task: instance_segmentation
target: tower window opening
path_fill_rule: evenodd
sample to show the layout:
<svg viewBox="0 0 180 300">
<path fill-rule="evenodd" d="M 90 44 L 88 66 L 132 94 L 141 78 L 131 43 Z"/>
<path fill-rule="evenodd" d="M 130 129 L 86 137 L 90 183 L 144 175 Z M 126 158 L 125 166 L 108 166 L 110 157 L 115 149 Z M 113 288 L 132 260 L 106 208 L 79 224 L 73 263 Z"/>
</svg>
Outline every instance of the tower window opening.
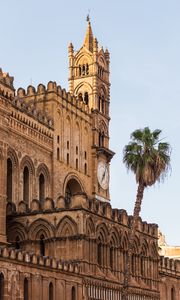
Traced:
<svg viewBox="0 0 180 300">
<path fill-rule="evenodd" d="M 3 300 L 4 298 L 4 276 L 1 272 L 0 277 L 0 299 Z"/>
<path fill-rule="evenodd" d="M 29 170 L 27 166 L 24 167 L 23 176 L 23 200 L 28 206 L 29 202 Z"/>
<path fill-rule="evenodd" d="M 79 75 L 80 77 L 82 73 L 81 70 L 81 65 L 79 65 Z"/>
<path fill-rule="evenodd" d="M 69 141 L 67 141 L 67 148 L 69 151 Z"/>
<path fill-rule="evenodd" d="M 101 111 L 101 97 L 99 95 L 98 102 L 98 110 Z"/>
<path fill-rule="evenodd" d="M 24 300 L 28 300 L 29 299 L 28 294 L 28 280 L 26 277 L 24 280 Z"/>
<path fill-rule="evenodd" d="M 7 161 L 7 180 L 6 182 L 7 186 L 6 184 L 7 190 L 7 200 L 10 202 L 12 202 L 12 198 L 13 184 L 13 180 L 12 182 L 13 176 L 13 169 L 12 162 L 10 158 L 8 158 Z"/>
<path fill-rule="evenodd" d="M 67 165 L 69 165 L 69 153 L 67 153 Z"/>
<path fill-rule="evenodd" d="M 89 97 L 88 92 L 85 92 L 84 97 L 84 101 L 87 106 L 89 102 Z"/>
<path fill-rule="evenodd" d="M 76 155 L 78 155 L 78 146 L 76 146 Z"/>
<path fill-rule="evenodd" d="M 57 160 L 61 159 L 60 158 L 60 155 L 59 146 L 57 149 Z"/>
<path fill-rule="evenodd" d="M 52 282 L 50 282 L 49 287 L 49 299 L 47 300 L 53 300 L 53 286 Z"/>
<path fill-rule="evenodd" d="M 70 203 L 72 195 L 72 193 L 69 185 L 67 183 L 65 194 L 65 207 L 68 208 L 69 208 Z"/>
<path fill-rule="evenodd" d="M 82 70 L 82 74 L 84 77 L 86 70 L 85 65 L 83 65 Z"/>
<path fill-rule="evenodd" d="M 99 147 L 104 147 L 104 133 L 99 133 Z"/>
<path fill-rule="evenodd" d="M 73 285 L 71 292 L 71 300 L 76 300 L 76 294 L 75 287 Z"/>
<path fill-rule="evenodd" d="M 87 153 L 88 152 L 84 151 L 84 155 L 85 161 L 87 158 Z"/>
<path fill-rule="evenodd" d="M 39 199 L 40 203 L 44 203 L 43 202 L 45 198 L 45 179 L 43 174 L 41 173 L 39 177 Z"/>
<path fill-rule="evenodd" d="M 171 300 L 175 300 L 175 290 L 173 286 L 171 289 Z"/>
<path fill-rule="evenodd" d="M 86 176 L 87 174 L 87 164 L 85 162 L 84 167 L 84 172 Z"/>
<path fill-rule="evenodd" d="M 45 243 L 44 238 L 45 238 L 43 234 L 40 236 L 40 255 L 45 256 Z"/>
<path fill-rule="evenodd" d="M 104 96 L 102 96 L 102 109 L 101 110 L 103 114 L 105 111 L 105 103 Z"/>
<path fill-rule="evenodd" d="M 58 134 L 57 138 L 57 142 L 59 145 L 60 138 Z"/>
<path fill-rule="evenodd" d="M 78 97 L 79 101 L 83 101 L 82 93 L 79 93 Z"/>
<path fill-rule="evenodd" d="M 18 235 L 15 240 L 15 249 L 19 250 L 20 248 L 20 240 Z M 0 299 L 1 299 L 1 298 L 0 297 Z"/>
<path fill-rule="evenodd" d="M 76 159 L 76 170 L 78 170 L 78 159 Z"/>
<path fill-rule="evenodd" d="M 89 66 L 90 65 L 86 64 L 86 75 L 90 74 L 89 73 Z"/>
</svg>

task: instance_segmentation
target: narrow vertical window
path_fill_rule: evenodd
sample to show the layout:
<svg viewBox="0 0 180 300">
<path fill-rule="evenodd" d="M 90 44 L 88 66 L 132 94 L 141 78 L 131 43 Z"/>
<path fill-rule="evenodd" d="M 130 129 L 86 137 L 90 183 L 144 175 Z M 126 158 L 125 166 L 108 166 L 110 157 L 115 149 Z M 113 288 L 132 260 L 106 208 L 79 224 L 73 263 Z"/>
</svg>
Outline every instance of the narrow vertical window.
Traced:
<svg viewBox="0 0 180 300">
<path fill-rule="evenodd" d="M 97 256 L 98 264 L 101 265 L 102 265 L 102 245 L 99 241 L 97 248 L 98 246 L 97 252 Z"/>
<path fill-rule="evenodd" d="M 85 150 L 84 155 L 85 161 L 87 158 L 87 152 Z"/>
<path fill-rule="evenodd" d="M 69 165 L 69 153 L 67 153 L 67 165 Z"/>
<path fill-rule="evenodd" d="M 78 146 L 76 146 L 76 155 L 78 155 Z"/>
<path fill-rule="evenodd" d="M 44 203 L 43 202 L 45 198 L 45 179 L 43 174 L 41 173 L 39 177 L 39 199 L 40 203 Z"/>
<path fill-rule="evenodd" d="M 57 160 L 61 159 L 60 158 L 59 146 L 57 149 Z"/>
<path fill-rule="evenodd" d="M 24 280 L 24 300 L 28 300 L 29 299 L 28 294 L 28 280 L 26 277 Z"/>
<path fill-rule="evenodd" d="M 53 300 L 53 286 L 52 282 L 50 282 L 49 287 L 49 300 Z"/>
<path fill-rule="evenodd" d="M 171 289 L 171 300 L 175 300 L 175 290 L 173 286 Z"/>
<path fill-rule="evenodd" d="M 76 170 L 78 170 L 78 159 L 76 159 Z"/>
<path fill-rule="evenodd" d="M 1 272 L 0 277 L 0 299 L 3 300 L 4 298 L 4 276 Z"/>
<path fill-rule="evenodd" d="M 71 294 L 71 300 L 76 300 L 76 292 L 75 287 L 72 287 Z"/>
<path fill-rule="evenodd" d="M 113 269 L 113 251 L 114 253 L 113 248 L 111 245 L 110 250 L 110 268 Z"/>
<path fill-rule="evenodd" d="M 101 111 L 101 97 L 99 95 L 98 102 L 98 110 Z"/>
<path fill-rule="evenodd" d="M 86 176 L 87 174 L 87 164 L 85 162 L 84 167 L 84 172 Z"/>
<path fill-rule="evenodd" d="M 86 75 L 90 74 L 89 73 L 89 66 L 90 65 L 86 64 Z"/>
<path fill-rule="evenodd" d="M 40 237 L 40 255 L 45 256 L 45 244 L 44 237 L 43 233 Z"/>
<path fill-rule="evenodd" d="M 12 175 L 12 162 L 10 158 L 8 158 L 7 161 L 7 186 L 6 184 L 7 190 L 7 198 L 8 202 L 12 202 L 12 192 L 13 188 Z"/>
<path fill-rule="evenodd" d="M 67 141 L 67 148 L 69 151 L 69 141 Z"/>
<path fill-rule="evenodd" d="M 84 99 L 85 104 L 88 105 L 89 101 L 89 97 L 88 92 L 85 92 Z"/>
<path fill-rule="evenodd" d="M 102 113 L 105 113 L 105 103 L 104 96 L 102 96 Z"/>
<path fill-rule="evenodd" d="M 81 65 L 79 65 L 79 76 L 81 76 Z"/>
<path fill-rule="evenodd" d="M 58 134 L 57 139 L 57 143 L 59 144 L 60 139 Z"/>
<path fill-rule="evenodd" d="M 16 250 L 20 249 L 20 240 L 18 235 L 15 240 L 15 249 L 18 249 Z M 1 299 L 1 298 L 0 297 L 0 299 Z"/>
<path fill-rule="evenodd" d="M 27 166 L 25 166 L 23 173 L 23 200 L 28 206 L 29 202 L 29 170 Z"/>
</svg>

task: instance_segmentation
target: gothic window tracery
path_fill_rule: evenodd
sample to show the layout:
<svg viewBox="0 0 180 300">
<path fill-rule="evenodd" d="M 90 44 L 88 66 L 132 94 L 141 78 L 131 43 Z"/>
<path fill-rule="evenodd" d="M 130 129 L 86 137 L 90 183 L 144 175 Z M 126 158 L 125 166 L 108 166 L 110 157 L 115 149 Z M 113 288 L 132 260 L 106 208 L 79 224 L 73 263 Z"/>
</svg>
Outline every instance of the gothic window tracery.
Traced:
<svg viewBox="0 0 180 300">
<path fill-rule="evenodd" d="M 40 203 L 43 203 L 45 198 L 45 179 L 43 174 L 41 173 L 39 177 L 39 199 Z"/>
</svg>

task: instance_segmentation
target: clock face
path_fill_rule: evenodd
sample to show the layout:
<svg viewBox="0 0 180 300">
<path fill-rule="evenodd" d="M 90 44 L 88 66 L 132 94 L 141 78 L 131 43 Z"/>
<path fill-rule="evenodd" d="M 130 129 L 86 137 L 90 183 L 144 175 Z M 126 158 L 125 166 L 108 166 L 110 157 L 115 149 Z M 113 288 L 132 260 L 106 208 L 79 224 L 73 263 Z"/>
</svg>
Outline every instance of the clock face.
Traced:
<svg viewBox="0 0 180 300">
<path fill-rule="evenodd" d="M 108 188 L 109 184 L 109 173 L 108 168 L 106 163 L 102 161 L 101 160 L 98 164 L 98 168 L 97 173 L 98 181 L 101 187 L 105 190 Z"/>
</svg>

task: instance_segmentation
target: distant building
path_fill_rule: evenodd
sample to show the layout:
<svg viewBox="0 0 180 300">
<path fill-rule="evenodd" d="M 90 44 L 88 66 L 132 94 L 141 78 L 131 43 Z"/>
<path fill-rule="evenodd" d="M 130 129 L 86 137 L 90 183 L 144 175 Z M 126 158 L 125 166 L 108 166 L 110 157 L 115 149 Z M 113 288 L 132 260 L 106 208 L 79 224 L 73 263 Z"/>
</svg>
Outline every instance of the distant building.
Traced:
<svg viewBox="0 0 180 300">
<path fill-rule="evenodd" d="M 126 210 L 112 209 L 110 204 L 109 183 L 109 168 L 114 152 L 109 149 L 109 112 L 110 96 L 109 65 L 110 61 L 109 52 L 98 47 L 97 39 L 93 35 L 90 22 L 88 17 L 87 30 L 83 45 L 78 52 L 74 52 L 73 45 L 69 44 L 69 89 L 68 93 L 54 82 L 49 82 L 47 86 L 39 84 L 37 88 L 29 85 L 26 91 L 21 88 L 15 91 L 12 77 L 0 70 L 0 245 L 0 299 L 7 300 L 100 300 L 122 300 L 122 291 L 127 254 L 129 227 L 132 217 L 127 215 Z M 157 299 L 170 300 L 180 299 L 180 262 L 158 256 L 158 229 L 156 224 L 148 224 L 139 220 L 138 228 L 135 239 L 131 267 L 132 273 L 129 292 L 129 300 L 153 300 Z"/>
</svg>

